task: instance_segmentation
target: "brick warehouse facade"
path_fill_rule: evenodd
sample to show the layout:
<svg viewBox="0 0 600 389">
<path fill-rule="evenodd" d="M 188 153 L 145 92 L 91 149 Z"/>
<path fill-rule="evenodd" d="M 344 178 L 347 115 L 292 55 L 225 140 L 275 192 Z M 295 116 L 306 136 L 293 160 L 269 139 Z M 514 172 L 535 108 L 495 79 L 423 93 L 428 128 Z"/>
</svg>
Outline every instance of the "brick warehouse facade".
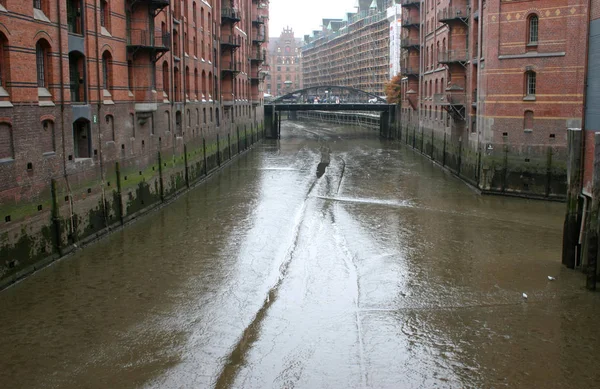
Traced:
<svg viewBox="0 0 600 389">
<path fill-rule="evenodd" d="M 135 217 L 138 213 L 161 203 L 188 187 L 263 135 L 263 79 L 267 68 L 262 55 L 267 39 L 268 0 L 35 0 L 31 2 L 0 0 L 0 203 L 2 222 L 0 229 L 0 283 L 5 284 L 71 250 L 76 242 L 85 242 Z"/>
<path fill-rule="evenodd" d="M 305 44 L 302 50 L 303 80 L 304 88 L 323 85 L 350 86 L 380 96 L 384 95 L 384 85 L 389 79 L 389 58 L 390 54 L 389 43 L 389 22 L 387 18 L 387 0 L 360 0 L 358 12 L 347 14 L 345 20 L 339 19 L 323 19 L 323 30 L 313 32 L 313 36 L 305 36 Z"/>
<path fill-rule="evenodd" d="M 542 1 L 472 0 L 399 0 L 403 8 L 401 45 L 403 49 L 401 68 L 403 76 L 402 129 L 404 140 L 484 191 L 550 198 L 563 198 L 566 192 L 566 128 L 581 127 L 585 70 L 585 48 L 587 32 L 587 2 L 562 0 Z"/>
<path fill-rule="evenodd" d="M 303 88 L 301 51 L 302 41 L 300 38 L 295 38 L 293 30 L 285 27 L 279 37 L 270 37 L 267 61 L 270 67 L 270 73 L 266 78 L 267 93 L 277 97 Z"/>
</svg>

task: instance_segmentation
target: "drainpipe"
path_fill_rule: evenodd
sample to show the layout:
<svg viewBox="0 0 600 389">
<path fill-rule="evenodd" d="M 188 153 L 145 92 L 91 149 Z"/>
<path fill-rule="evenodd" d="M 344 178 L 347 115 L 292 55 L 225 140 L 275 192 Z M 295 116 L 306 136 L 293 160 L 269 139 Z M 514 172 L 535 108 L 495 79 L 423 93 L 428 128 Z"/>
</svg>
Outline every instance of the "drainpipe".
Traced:
<svg viewBox="0 0 600 389">
<path fill-rule="evenodd" d="M 76 236 L 74 229 L 74 225 L 73 200 L 66 167 L 67 161 L 66 156 L 67 154 L 65 142 L 65 112 L 64 81 L 63 56 L 62 23 L 60 1 L 56 1 L 56 6 L 58 21 L 57 27 L 58 29 L 59 57 L 60 56 L 59 74 L 60 80 L 60 96 L 61 118 L 62 151 L 63 153 L 63 175 L 69 195 L 69 203 L 70 217 L 69 217 L 72 235 Z"/>
<path fill-rule="evenodd" d="M 477 115 L 476 119 L 477 139 L 477 148 L 479 156 L 479 161 L 481 161 L 482 148 L 481 147 L 481 135 L 483 130 L 482 126 L 483 122 L 480 100 L 481 86 L 481 73 L 482 75 L 481 66 L 481 60 L 483 49 L 482 33 L 483 17 L 483 10 L 482 6 L 483 0 L 478 0 L 478 6 L 479 17 L 478 22 L 478 32 L 477 58 L 477 92 L 476 96 L 477 100 L 476 103 Z M 481 182 L 481 177 L 482 167 L 480 162 L 477 168 L 479 172 L 478 177 Z M 482 184 L 478 183 L 479 187 Z"/>
<path fill-rule="evenodd" d="M 102 202 L 105 225 L 105 227 L 108 227 L 108 213 L 106 207 L 105 176 L 105 172 L 104 169 L 102 147 L 101 128 L 100 124 L 102 115 L 101 116 L 102 104 L 102 97 L 103 92 L 100 87 L 100 60 L 99 34 L 101 30 L 101 26 L 99 25 L 98 14 L 98 10 L 100 9 L 99 0 L 95 0 L 94 19 L 95 28 L 96 62 L 96 76 L 98 88 L 98 101 L 97 105 L 98 119 L 97 127 L 98 149 L 98 154 L 101 176 L 101 186 Z M 113 117 L 113 125 L 115 124 Z"/>
</svg>

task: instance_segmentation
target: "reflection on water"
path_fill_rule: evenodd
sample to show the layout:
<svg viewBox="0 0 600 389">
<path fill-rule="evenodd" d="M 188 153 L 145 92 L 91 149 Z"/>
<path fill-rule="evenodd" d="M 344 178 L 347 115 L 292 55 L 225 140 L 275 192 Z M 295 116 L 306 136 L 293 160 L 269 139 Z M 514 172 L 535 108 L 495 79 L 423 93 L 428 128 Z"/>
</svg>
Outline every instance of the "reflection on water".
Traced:
<svg viewBox="0 0 600 389">
<path fill-rule="evenodd" d="M 176 202 L 47 269 L 0 293 L 0 386 L 8 388 L 228 388 L 420 388 L 441 387 L 580 388 L 597 386 L 596 360 L 600 357 L 600 340 L 595 330 L 600 320 L 600 296 L 584 291 L 581 274 L 563 269 L 559 263 L 563 204 L 496 197 L 481 197 L 425 159 L 396 144 L 380 140 L 372 131 L 312 123 L 284 123 L 282 141 L 266 141 Z"/>
</svg>

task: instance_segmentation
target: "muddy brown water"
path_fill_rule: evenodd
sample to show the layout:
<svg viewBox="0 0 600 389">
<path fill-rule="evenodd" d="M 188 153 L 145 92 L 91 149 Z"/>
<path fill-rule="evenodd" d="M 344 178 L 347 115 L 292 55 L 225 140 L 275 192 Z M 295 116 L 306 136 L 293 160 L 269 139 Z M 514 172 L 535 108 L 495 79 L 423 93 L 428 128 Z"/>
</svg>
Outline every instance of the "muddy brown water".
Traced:
<svg viewBox="0 0 600 389">
<path fill-rule="evenodd" d="M 174 203 L 38 273 L 0 293 L 0 388 L 588 388 L 600 386 L 600 295 L 584 291 L 582 273 L 561 268 L 560 262 L 563 204 L 498 197 L 482 197 L 413 151 L 379 139 L 373 131 L 321 124 L 283 122 L 282 140 L 263 142 Z M 321 178 L 316 172 L 324 149 L 329 150 L 329 161 Z"/>
</svg>

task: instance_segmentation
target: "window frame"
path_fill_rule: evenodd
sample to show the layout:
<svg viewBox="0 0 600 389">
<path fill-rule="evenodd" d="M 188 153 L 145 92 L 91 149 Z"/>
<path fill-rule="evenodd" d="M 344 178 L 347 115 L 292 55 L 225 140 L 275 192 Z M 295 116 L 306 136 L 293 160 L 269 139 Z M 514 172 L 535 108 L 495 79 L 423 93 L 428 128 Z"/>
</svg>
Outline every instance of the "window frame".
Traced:
<svg viewBox="0 0 600 389">
<path fill-rule="evenodd" d="M 538 15 L 534 13 L 530 15 L 527 19 L 527 46 L 537 46 L 539 42 L 539 19 Z"/>
<path fill-rule="evenodd" d="M 525 72 L 525 99 L 535 99 L 537 91 L 537 73 L 533 70 L 529 70 Z"/>
</svg>

